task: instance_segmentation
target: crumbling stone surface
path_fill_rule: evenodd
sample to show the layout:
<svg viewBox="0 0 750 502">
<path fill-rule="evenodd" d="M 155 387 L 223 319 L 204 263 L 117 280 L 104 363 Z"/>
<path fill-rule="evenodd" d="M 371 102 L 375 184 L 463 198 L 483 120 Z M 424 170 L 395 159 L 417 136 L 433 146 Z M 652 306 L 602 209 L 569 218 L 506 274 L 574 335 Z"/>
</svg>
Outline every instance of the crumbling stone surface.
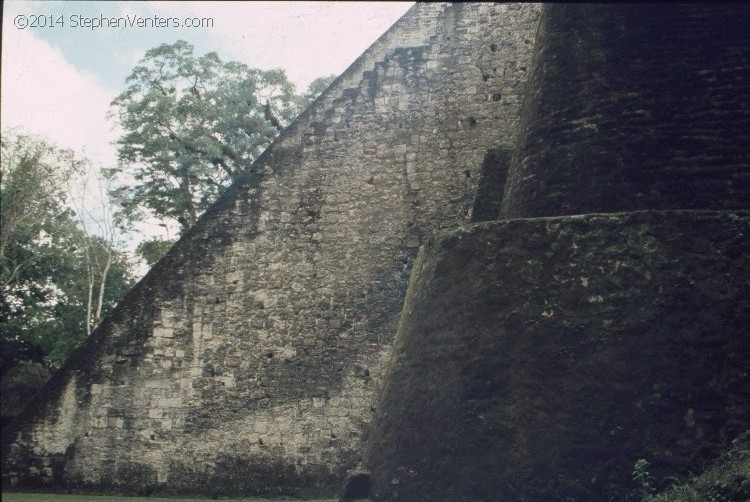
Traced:
<svg viewBox="0 0 750 502">
<path fill-rule="evenodd" d="M 141 282 L 53 378 L 30 409 L 3 438 L 3 486 L 76 488 L 103 491 L 194 494 L 212 496 L 314 492 L 337 493 L 346 472 L 360 463 L 382 373 L 396 328 L 416 248 L 438 230 L 468 222 L 485 152 L 514 145 L 538 17 L 539 5 L 479 4 L 417 4 L 353 64 L 248 170 L 244 180 L 232 186 Z"/>
</svg>

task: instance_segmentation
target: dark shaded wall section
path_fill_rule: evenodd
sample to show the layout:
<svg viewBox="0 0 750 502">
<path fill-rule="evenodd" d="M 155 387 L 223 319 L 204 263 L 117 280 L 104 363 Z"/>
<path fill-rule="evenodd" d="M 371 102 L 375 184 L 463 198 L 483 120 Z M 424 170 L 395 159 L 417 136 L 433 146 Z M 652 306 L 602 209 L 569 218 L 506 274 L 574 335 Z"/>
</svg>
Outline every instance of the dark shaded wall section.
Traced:
<svg viewBox="0 0 750 502">
<path fill-rule="evenodd" d="M 522 120 L 521 133 L 502 205 L 501 218 L 527 217 L 647 209 L 724 209 L 745 207 L 750 194 L 750 109 L 747 98 L 750 91 L 750 6 L 737 3 L 726 5 L 611 5 L 548 5 L 537 36 L 537 48 Z"/>
<path fill-rule="evenodd" d="M 511 149 L 492 149 L 487 152 L 483 161 L 471 218 L 471 223 L 496 220 L 499 215 L 501 201 L 507 179 L 512 153 Z"/>
<path fill-rule="evenodd" d="M 584 501 L 631 500 L 633 465 L 639 458 L 647 459 L 657 487 L 666 477 L 697 472 L 750 425 L 750 340 L 745 323 L 750 316 L 750 285 L 739 277 L 748 277 L 750 219 L 747 212 L 679 211 L 648 211 L 642 212 L 528 219 L 482 223 L 443 234 L 421 254 L 415 266 L 372 435 L 368 457 L 375 500 L 436 501 Z"/>
</svg>

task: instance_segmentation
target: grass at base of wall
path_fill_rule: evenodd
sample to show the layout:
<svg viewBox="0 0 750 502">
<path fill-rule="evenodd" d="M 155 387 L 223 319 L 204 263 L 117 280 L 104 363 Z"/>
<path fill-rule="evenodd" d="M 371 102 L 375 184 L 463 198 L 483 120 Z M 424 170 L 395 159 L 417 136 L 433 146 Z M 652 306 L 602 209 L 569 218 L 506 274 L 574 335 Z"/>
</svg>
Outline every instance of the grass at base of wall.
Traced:
<svg viewBox="0 0 750 502">
<path fill-rule="evenodd" d="M 686 482 L 674 485 L 663 492 L 655 495 L 644 493 L 642 502 L 720 502 L 750 500 L 750 430 L 742 434 L 733 442 L 733 446 L 711 467 L 702 474 L 690 477 Z"/>
<path fill-rule="evenodd" d="M 228 502 L 287 502 L 303 500 L 308 500 L 308 502 L 335 502 L 335 499 L 316 499 L 276 498 L 271 499 L 259 498 L 225 499 L 208 499 L 176 498 L 131 497 L 119 496 L 106 496 L 63 494 L 16 492 L 2 492 L 2 502 L 178 502 L 182 501 L 189 502 L 214 502 L 217 500 Z"/>
</svg>

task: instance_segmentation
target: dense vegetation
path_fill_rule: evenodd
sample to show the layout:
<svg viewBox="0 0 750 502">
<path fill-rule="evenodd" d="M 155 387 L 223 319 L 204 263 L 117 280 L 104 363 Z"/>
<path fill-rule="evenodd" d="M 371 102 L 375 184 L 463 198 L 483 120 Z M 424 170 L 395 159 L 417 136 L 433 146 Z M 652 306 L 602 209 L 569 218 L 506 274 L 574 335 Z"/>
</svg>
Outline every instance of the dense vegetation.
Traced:
<svg viewBox="0 0 750 502">
<path fill-rule="evenodd" d="M 116 244 L 117 235 L 111 221 L 106 225 L 110 232 L 95 234 L 91 227 L 104 224 L 103 218 L 93 222 L 75 200 L 73 182 L 86 174 L 89 164 L 72 151 L 61 149 L 41 138 L 8 130 L 2 134 L 2 177 L 0 181 L 0 223 L 2 227 L 0 242 L 0 289 L 0 350 L 3 372 L 21 360 L 43 361 L 52 368 L 58 367 L 70 351 L 81 341 L 133 283 L 131 260 Z"/>
<path fill-rule="evenodd" d="M 750 431 L 746 431 L 733 441 L 732 447 L 702 473 L 692 476 L 684 482 L 677 482 L 661 493 L 655 494 L 652 488 L 652 478 L 649 472 L 647 460 L 641 459 L 634 465 L 633 479 L 639 487 L 641 502 L 708 502 L 743 501 L 750 500 Z"/>
</svg>

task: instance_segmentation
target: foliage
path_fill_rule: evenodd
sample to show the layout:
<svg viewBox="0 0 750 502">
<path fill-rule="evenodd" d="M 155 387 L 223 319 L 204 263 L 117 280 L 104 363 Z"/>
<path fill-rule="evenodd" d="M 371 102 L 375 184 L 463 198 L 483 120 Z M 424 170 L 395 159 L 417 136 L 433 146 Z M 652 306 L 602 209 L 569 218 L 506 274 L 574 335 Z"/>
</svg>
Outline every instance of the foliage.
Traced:
<svg viewBox="0 0 750 502">
<path fill-rule="evenodd" d="M 634 481 L 639 485 L 643 502 L 653 502 L 653 489 L 651 485 L 652 478 L 650 475 L 648 470 L 649 464 L 645 459 L 638 459 L 634 465 L 634 469 L 632 475 Z"/>
<path fill-rule="evenodd" d="M 27 268 L 36 266 L 45 251 L 54 247 L 67 232 L 66 227 L 70 221 L 69 211 L 64 205 L 66 194 L 64 188 L 69 180 L 83 170 L 83 164 L 71 151 L 59 149 L 39 138 L 12 130 L 3 133 L 0 142 L 2 149 L 2 161 L 0 165 L 0 186 L 2 196 L 0 200 L 0 258 L 2 265 L 0 272 L 0 287 L 4 288 L 13 281 Z M 40 239 L 34 253 L 21 251 L 9 252 L 12 246 L 27 246 L 35 239 Z"/>
<path fill-rule="evenodd" d="M 71 186 L 68 190 L 71 204 L 75 209 L 78 224 L 84 235 L 83 244 L 83 263 L 87 287 L 86 320 L 85 324 L 88 336 L 94 326 L 101 321 L 106 299 L 105 294 L 109 276 L 113 264 L 117 258 L 118 235 L 124 232 L 129 222 L 124 222 L 112 204 L 109 196 L 112 180 L 100 173 L 97 185 L 98 191 L 91 192 L 88 186 L 89 176 L 82 177 L 77 195 Z M 92 208 L 87 199 L 98 203 Z"/>
<path fill-rule="evenodd" d="M 298 108 L 300 112 L 305 110 L 320 94 L 328 88 L 337 76 L 332 74 L 324 77 L 320 77 L 312 81 L 305 92 L 298 97 Z"/>
<path fill-rule="evenodd" d="M 632 478 L 641 486 L 641 501 L 646 502 L 688 502 L 738 500 L 750 500 L 750 430 L 747 430 L 734 440 L 731 447 L 707 469 L 701 474 L 692 476 L 684 482 L 677 481 L 661 493 L 654 494 L 650 485 L 651 478 L 648 472 L 648 464 L 643 458 L 636 462 Z"/>
<path fill-rule="evenodd" d="M 261 71 L 237 62 L 224 62 L 213 52 L 197 57 L 193 52 L 193 46 L 182 40 L 172 44 L 164 44 L 148 51 L 126 80 L 128 86 L 112 103 L 112 116 L 116 116 L 125 132 L 118 142 L 119 167 L 112 171 L 113 176 L 132 173 L 133 180 L 125 179 L 117 192 L 118 199 L 132 218 L 137 219 L 148 213 L 179 222 L 183 230 L 191 226 L 224 187 L 238 178 L 280 131 L 272 123 L 286 124 L 297 114 L 299 103 L 293 85 L 282 70 Z M 263 111 L 267 101 L 276 120 L 269 120 Z"/>
<path fill-rule="evenodd" d="M 39 138 L 12 132 L 2 134 L 2 177 L 0 181 L 0 216 L 3 224 L 0 311 L 0 337 L 3 353 L 3 365 L 11 364 L 27 356 L 35 361 L 43 353 L 45 362 L 52 367 L 58 366 L 72 349 L 85 338 L 88 329 L 86 311 L 90 304 L 90 290 L 102 288 L 102 312 L 112 307 L 132 283 L 129 261 L 124 253 L 112 248 L 111 243 L 101 237 L 87 234 L 77 223 L 75 213 L 68 208 L 64 186 L 86 166 L 85 160 L 78 158 L 70 151 L 60 149 Z M 106 255 L 112 258 L 106 282 L 92 283 L 86 271 L 92 257 Z"/>
<path fill-rule="evenodd" d="M 136 248 L 136 254 L 142 258 L 150 268 L 157 261 L 171 248 L 175 241 L 156 237 L 150 239 L 142 241 Z"/>
<path fill-rule="evenodd" d="M 32 344 L 24 340 L 16 339 L 9 339 L 4 337 L 0 337 L 0 377 L 5 374 L 7 370 L 17 365 L 23 361 L 28 361 L 42 363 L 44 362 L 44 354 L 40 347 Z"/>
</svg>

